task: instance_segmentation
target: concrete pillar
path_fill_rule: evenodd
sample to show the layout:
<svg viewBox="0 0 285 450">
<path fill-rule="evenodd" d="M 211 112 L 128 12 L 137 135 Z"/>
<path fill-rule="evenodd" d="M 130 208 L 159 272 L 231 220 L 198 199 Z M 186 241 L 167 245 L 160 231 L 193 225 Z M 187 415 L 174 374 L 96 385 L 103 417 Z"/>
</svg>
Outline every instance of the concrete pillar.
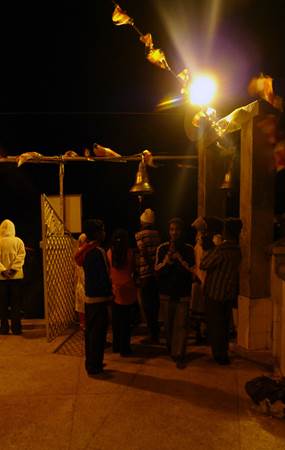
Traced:
<svg viewBox="0 0 285 450">
<path fill-rule="evenodd" d="M 277 118 L 279 112 L 268 103 L 264 101 L 257 101 L 236 110 L 218 122 L 218 126 L 227 133 L 240 131 L 240 217 L 243 222 L 243 228 L 241 236 L 242 261 L 240 279 L 240 292 L 238 313 L 238 345 L 246 349 L 269 349 L 272 345 L 272 304 L 270 296 L 270 284 L 271 260 L 268 250 L 273 241 L 274 203 L 274 173 L 273 146 L 270 140 L 270 128 L 266 122 L 268 118 Z M 225 217 L 226 213 L 226 192 L 219 189 L 226 170 L 225 161 L 221 156 L 219 150 L 213 143 L 217 137 L 211 132 L 198 141 L 199 168 L 198 203 L 198 215 L 213 215 Z M 188 135 L 191 137 L 191 126 Z"/>
<path fill-rule="evenodd" d="M 270 296 L 270 283 L 271 261 L 269 254 L 269 247 L 273 241 L 274 203 L 274 178 L 273 147 L 268 138 L 262 121 L 270 115 L 275 115 L 279 113 L 266 102 L 256 102 L 256 107 L 247 121 L 242 124 L 241 131 L 241 141 L 240 158 L 241 162 L 240 173 L 240 216 L 243 222 L 243 229 L 241 235 L 241 247 L 243 256 L 240 275 L 240 287 L 238 329 L 238 345 L 244 348 L 253 350 L 270 349 L 272 345 L 272 304 Z"/>
<path fill-rule="evenodd" d="M 273 328 L 272 337 L 273 335 L 272 351 L 278 365 L 283 376 L 285 376 L 285 247 L 283 243 L 283 246 L 277 246 L 273 248 L 271 278 L 271 294 L 273 310 Z"/>
</svg>

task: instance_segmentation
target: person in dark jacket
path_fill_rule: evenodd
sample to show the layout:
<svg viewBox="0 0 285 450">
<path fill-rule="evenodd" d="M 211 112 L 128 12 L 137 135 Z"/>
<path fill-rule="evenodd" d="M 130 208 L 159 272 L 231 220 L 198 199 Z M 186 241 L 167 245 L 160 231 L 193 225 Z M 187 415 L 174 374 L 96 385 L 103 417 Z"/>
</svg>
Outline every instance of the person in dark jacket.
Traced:
<svg viewBox="0 0 285 450">
<path fill-rule="evenodd" d="M 105 238 L 104 223 L 100 220 L 88 220 L 84 226 L 84 231 L 87 237 L 87 241 L 78 251 L 75 256 L 75 261 L 79 266 L 83 266 L 85 279 L 85 367 L 88 374 L 93 375 L 99 374 L 103 372 L 103 366 L 104 350 L 106 339 L 108 324 L 108 305 L 112 298 L 112 288 L 106 254 L 101 245 Z"/>
<path fill-rule="evenodd" d="M 156 257 L 155 269 L 157 273 L 159 282 L 160 299 L 164 309 L 164 324 L 166 333 L 167 345 L 170 354 L 173 360 L 175 360 L 178 368 L 185 368 L 185 358 L 187 337 L 188 319 L 192 282 L 192 273 L 194 269 L 195 260 L 193 247 L 183 241 L 183 236 L 184 222 L 179 218 L 174 218 L 169 221 L 169 234 L 170 240 L 160 245 L 157 250 Z"/>
<path fill-rule="evenodd" d="M 232 218 L 225 219 L 224 232 L 224 241 L 218 246 L 212 247 L 204 256 L 200 264 L 200 269 L 206 271 L 206 276 L 204 284 L 204 291 L 206 306 L 206 313 L 209 339 L 214 359 L 218 363 L 224 365 L 230 363 L 228 354 L 230 321 L 233 304 L 237 296 L 238 288 L 239 270 L 241 259 L 241 253 L 237 238 L 242 228 L 242 223 L 240 219 Z"/>
</svg>

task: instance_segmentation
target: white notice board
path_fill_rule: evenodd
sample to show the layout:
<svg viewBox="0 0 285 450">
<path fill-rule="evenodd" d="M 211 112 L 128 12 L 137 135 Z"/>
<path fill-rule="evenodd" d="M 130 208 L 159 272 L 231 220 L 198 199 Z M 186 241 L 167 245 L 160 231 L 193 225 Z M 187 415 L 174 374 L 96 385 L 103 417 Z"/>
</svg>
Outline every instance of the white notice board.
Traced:
<svg viewBox="0 0 285 450">
<path fill-rule="evenodd" d="M 76 194 L 74 195 L 65 195 L 64 198 L 65 222 L 65 225 L 68 230 L 73 233 L 81 233 L 82 229 L 82 213 L 81 194 Z M 52 206 L 60 217 L 60 196 L 47 196 L 48 199 Z"/>
</svg>

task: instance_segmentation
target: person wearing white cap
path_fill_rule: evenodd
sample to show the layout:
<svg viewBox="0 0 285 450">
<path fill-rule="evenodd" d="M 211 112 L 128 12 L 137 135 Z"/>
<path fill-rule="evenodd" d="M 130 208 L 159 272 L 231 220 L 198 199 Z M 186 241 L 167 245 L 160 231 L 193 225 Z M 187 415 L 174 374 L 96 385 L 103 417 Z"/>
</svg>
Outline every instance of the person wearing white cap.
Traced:
<svg viewBox="0 0 285 450">
<path fill-rule="evenodd" d="M 158 231 L 154 228 L 155 216 L 154 212 L 148 208 L 140 215 L 141 230 L 136 233 L 135 236 L 138 251 L 137 266 L 137 270 L 140 289 L 140 295 L 147 323 L 149 335 L 148 342 L 154 344 L 159 342 L 159 324 L 158 319 L 160 302 L 157 283 L 154 270 L 156 250 L 160 242 L 160 237 Z"/>
</svg>

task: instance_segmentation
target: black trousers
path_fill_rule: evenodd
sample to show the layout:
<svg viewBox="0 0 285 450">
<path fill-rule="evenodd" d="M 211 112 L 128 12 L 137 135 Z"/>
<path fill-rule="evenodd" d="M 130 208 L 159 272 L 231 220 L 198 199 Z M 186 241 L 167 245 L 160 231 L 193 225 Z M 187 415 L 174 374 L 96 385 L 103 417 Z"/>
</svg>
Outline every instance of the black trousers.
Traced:
<svg viewBox="0 0 285 450">
<path fill-rule="evenodd" d="M 147 323 L 147 325 L 151 338 L 155 339 L 159 338 L 159 323 L 158 321 L 160 304 L 159 293 L 156 279 L 153 277 L 149 277 L 144 279 L 142 285 L 140 289 L 141 293 L 141 300 Z"/>
<path fill-rule="evenodd" d="M 211 347 L 214 358 L 225 358 L 228 356 L 229 338 L 229 328 L 232 309 L 232 301 L 226 301 L 222 302 L 209 299 L 206 299 L 206 315 L 207 321 L 209 342 Z"/>
<path fill-rule="evenodd" d="M 102 302 L 100 303 L 89 304 L 85 303 L 85 367 L 87 371 L 92 370 L 102 369 L 103 366 L 104 352 L 108 326 L 108 302 Z"/>
<path fill-rule="evenodd" d="M 8 321 L 9 315 L 9 307 L 11 308 L 10 312 L 11 324 L 12 332 L 21 332 L 21 314 L 22 294 L 22 290 L 23 280 L 21 279 L 15 280 L 6 280 L 0 281 L 0 311 L 1 329 L 4 331 L 9 331 L 9 325 Z"/>
<path fill-rule="evenodd" d="M 112 310 L 112 319 L 113 341 L 113 352 L 120 352 L 122 355 L 130 353 L 131 349 L 130 345 L 131 337 L 131 317 L 132 305 L 123 305 L 115 303 L 114 302 Z"/>
</svg>

